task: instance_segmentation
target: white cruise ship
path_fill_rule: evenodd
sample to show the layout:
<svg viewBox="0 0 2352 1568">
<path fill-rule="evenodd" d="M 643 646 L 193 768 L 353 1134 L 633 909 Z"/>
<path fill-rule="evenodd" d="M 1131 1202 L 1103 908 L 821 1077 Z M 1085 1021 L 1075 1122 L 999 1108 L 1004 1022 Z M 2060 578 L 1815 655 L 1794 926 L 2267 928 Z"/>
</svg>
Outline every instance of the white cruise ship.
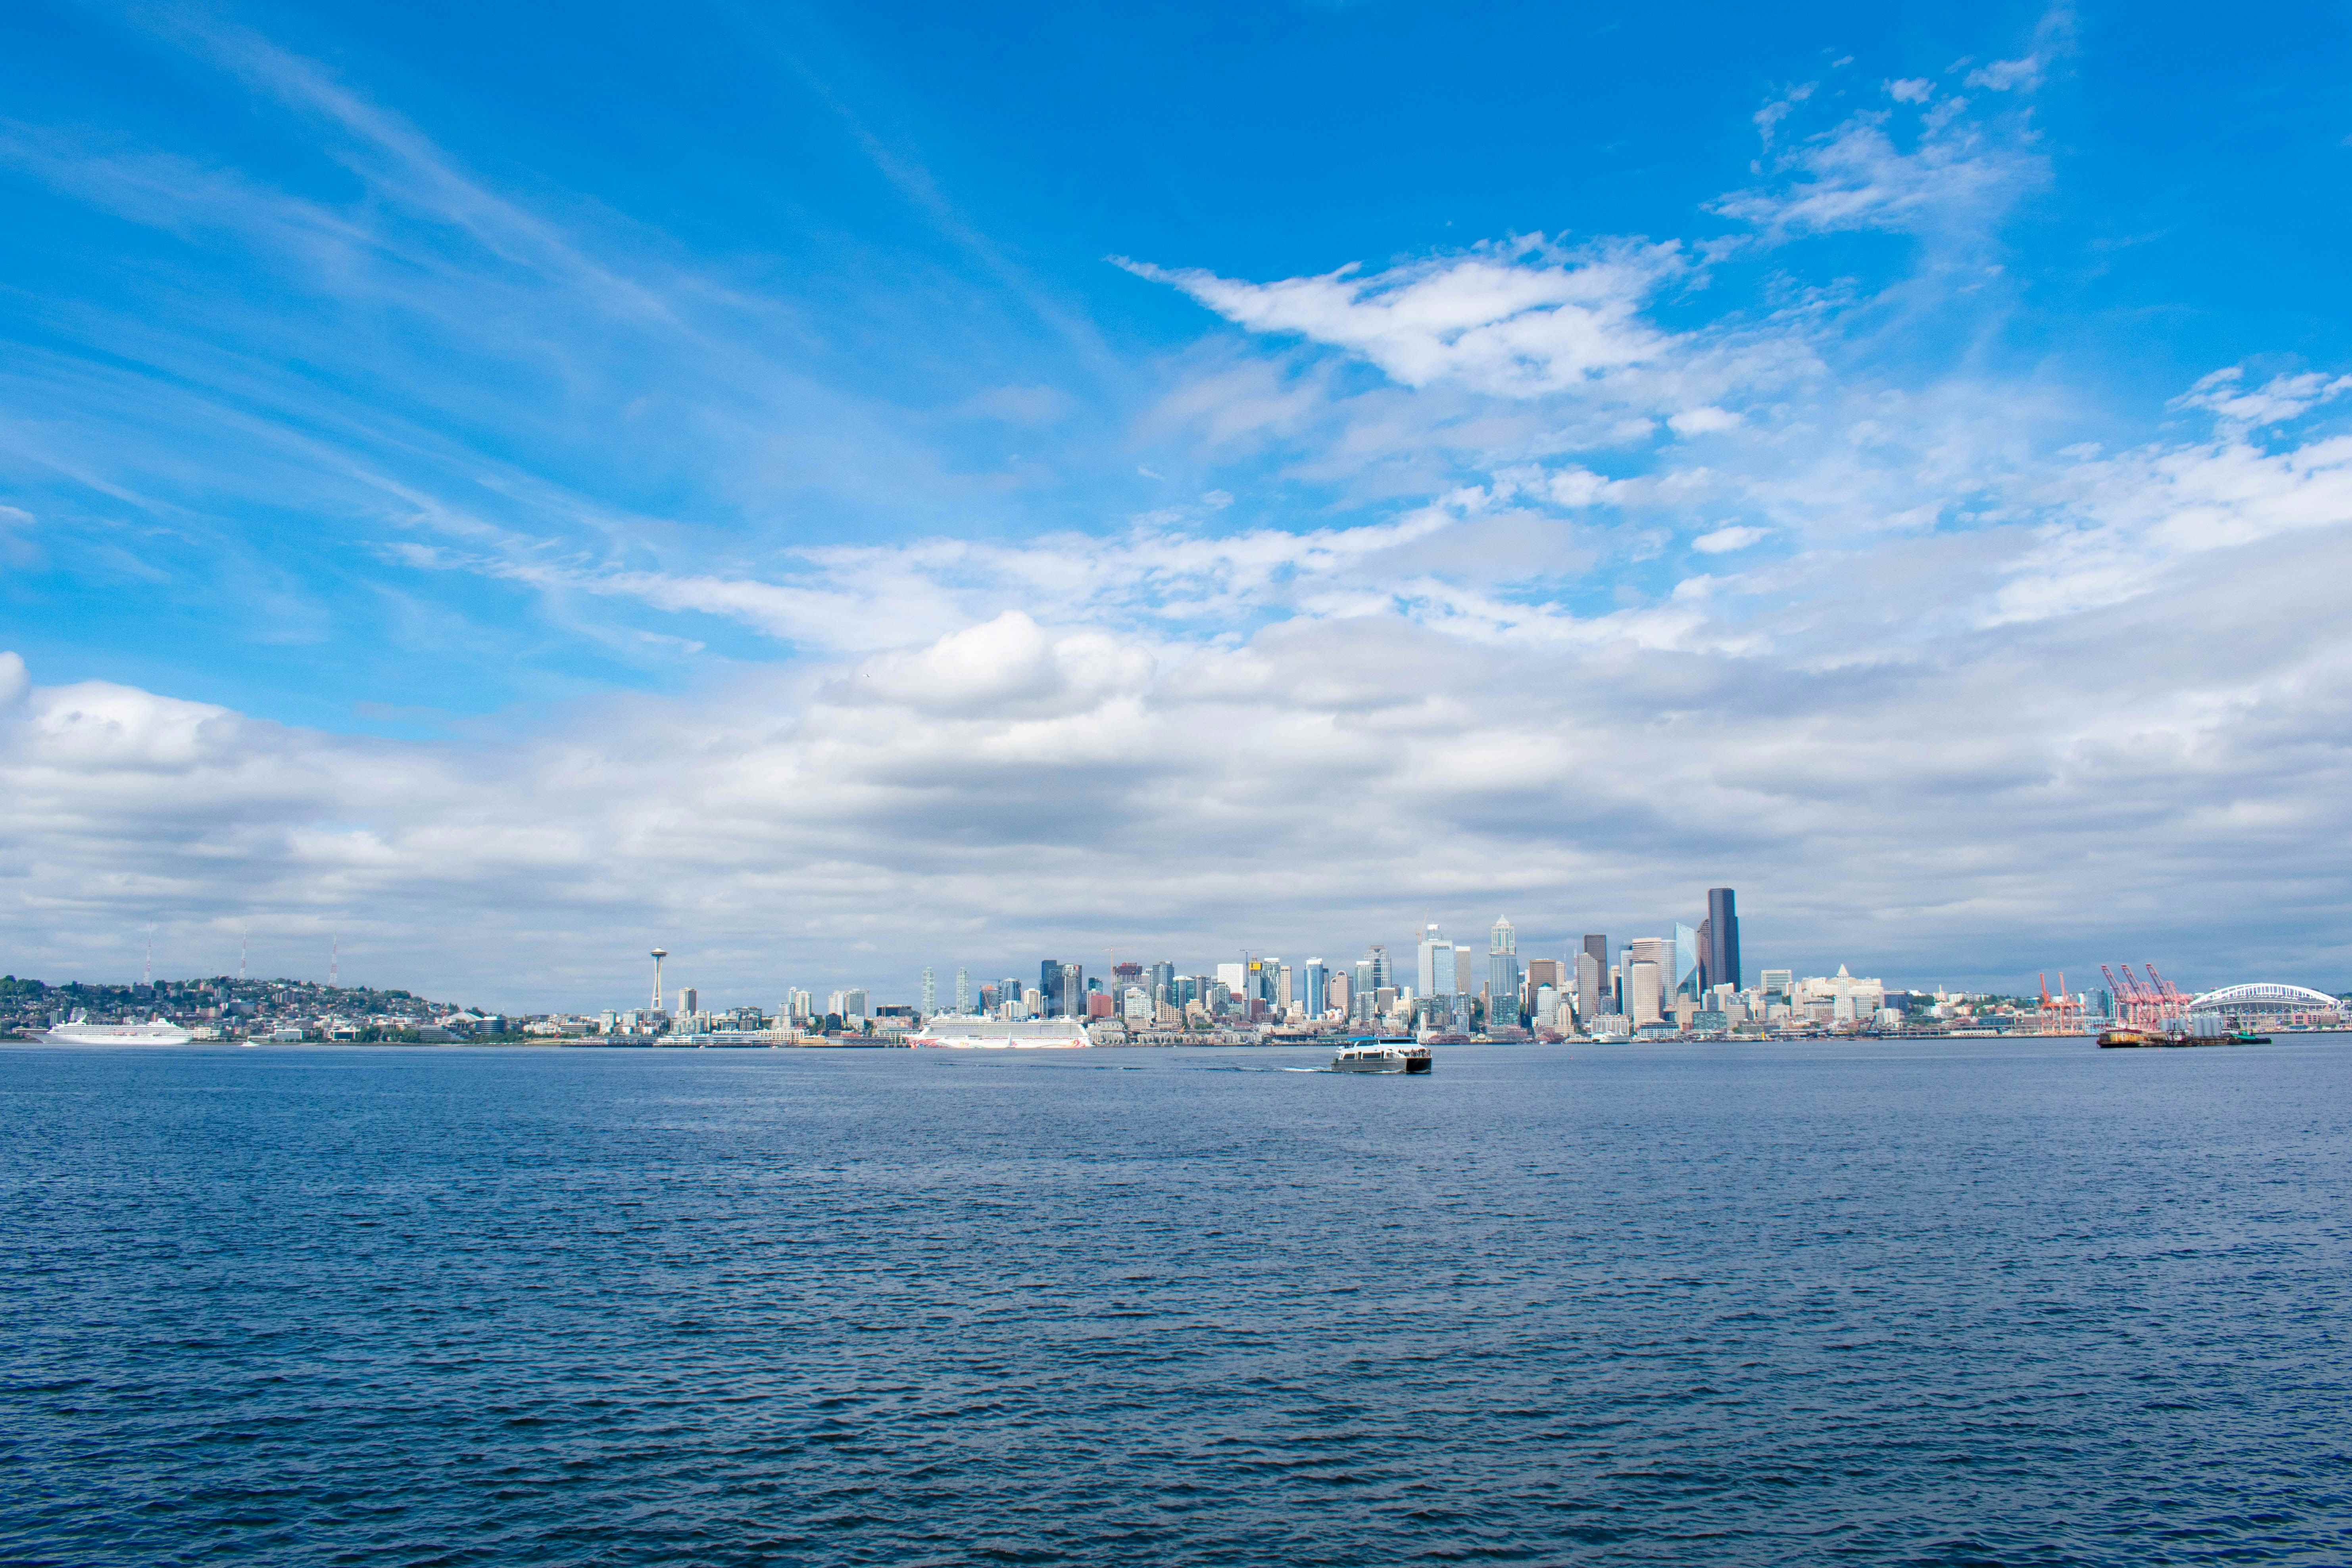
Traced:
<svg viewBox="0 0 2352 1568">
<path fill-rule="evenodd" d="M 86 1021 L 86 1016 L 78 1012 L 72 1021 L 50 1028 L 42 1037 L 47 1043 L 66 1045 L 174 1045 L 187 1043 L 194 1037 L 190 1031 L 157 1016 L 148 1023 L 129 1022 L 95 1024 Z"/>
<path fill-rule="evenodd" d="M 906 1039 L 910 1047 L 929 1047 L 1014 1049 L 1085 1047 L 1093 1044 L 1083 1021 L 1070 1017 L 1006 1021 L 970 1016 L 941 1015 L 933 1017 Z"/>
</svg>

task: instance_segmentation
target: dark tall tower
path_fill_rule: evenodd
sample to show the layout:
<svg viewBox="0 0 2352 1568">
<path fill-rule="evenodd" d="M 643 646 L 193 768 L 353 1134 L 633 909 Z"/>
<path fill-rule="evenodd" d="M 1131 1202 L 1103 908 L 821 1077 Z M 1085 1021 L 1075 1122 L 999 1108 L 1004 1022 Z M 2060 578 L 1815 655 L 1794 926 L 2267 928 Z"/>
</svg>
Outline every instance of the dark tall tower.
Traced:
<svg viewBox="0 0 2352 1568">
<path fill-rule="evenodd" d="M 1059 962 L 1048 959 L 1040 962 L 1040 1014 L 1044 1016 L 1056 1016 L 1062 1010 L 1062 983 L 1063 966 Z"/>
<path fill-rule="evenodd" d="M 1608 939 L 1605 934 L 1585 934 L 1582 939 L 1582 952 L 1591 954 L 1604 973 L 1608 971 L 1610 963 L 1608 952 Z"/>
<path fill-rule="evenodd" d="M 1740 950 L 1735 890 L 1728 888 L 1709 889 L 1707 895 L 1706 940 L 1702 960 L 1709 985 L 1728 984 L 1736 989 L 1743 987 Z"/>
</svg>

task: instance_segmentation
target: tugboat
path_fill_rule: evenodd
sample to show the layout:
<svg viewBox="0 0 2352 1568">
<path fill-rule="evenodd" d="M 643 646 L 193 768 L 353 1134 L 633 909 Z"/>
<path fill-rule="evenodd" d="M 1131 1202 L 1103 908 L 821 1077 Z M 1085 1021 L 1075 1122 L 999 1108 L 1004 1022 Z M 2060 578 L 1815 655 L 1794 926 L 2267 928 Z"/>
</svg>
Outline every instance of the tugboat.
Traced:
<svg viewBox="0 0 2352 1568">
<path fill-rule="evenodd" d="M 1345 1072 L 1426 1074 L 1432 1071 L 1432 1056 L 1429 1047 L 1408 1038 L 1389 1039 L 1359 1039 L 1343 1044 L 1335 1056 L 1330 1070 Z"/>
</svg>

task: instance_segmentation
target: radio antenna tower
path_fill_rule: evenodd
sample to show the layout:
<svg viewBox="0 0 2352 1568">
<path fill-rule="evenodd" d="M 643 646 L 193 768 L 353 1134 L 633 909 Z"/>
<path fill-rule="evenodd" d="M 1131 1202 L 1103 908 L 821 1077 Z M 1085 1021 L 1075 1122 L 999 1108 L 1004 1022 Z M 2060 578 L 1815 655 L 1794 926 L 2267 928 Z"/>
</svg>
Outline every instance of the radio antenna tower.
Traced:
<svg viewBox="0 0 2352 1568">
<path fill-rule="evenodd" d="M 667 950 L 656 947 L 650 951 L 650 955 L 654 962 L 654 976 L 651 1006 L 651 1010 L 658 1014 L 662 1009 L 662 962 L 667 955 Z"/>
<path fill-rule="evenodd" d="M 246 982 L 247 975 L 247 953 L 249 943 L 249 933 L 240 932 L 240 960 L 237 978 L 240 983 Z"/>
<path fill-rule="evenodd" d="M 145 959 L 142 967 L 142 987 L 152 988 L 152 942 L 154 928 L 152 923 L 147 930 Z"/>
<path fill-rule="evenodd" d="M 339 936 L 332 936 L 331 940 L 331 957 L 330 985 L 331 989 L 339 988 Z"/>
</svg>

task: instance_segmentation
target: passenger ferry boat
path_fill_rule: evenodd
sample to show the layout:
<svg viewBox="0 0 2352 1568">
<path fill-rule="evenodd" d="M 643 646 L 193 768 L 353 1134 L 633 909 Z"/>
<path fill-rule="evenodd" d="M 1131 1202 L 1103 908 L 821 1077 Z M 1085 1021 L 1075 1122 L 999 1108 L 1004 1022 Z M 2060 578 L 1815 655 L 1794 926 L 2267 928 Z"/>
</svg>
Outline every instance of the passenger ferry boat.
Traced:
<svg viewBox="0 0 2352 1568">
<path fill-rule="evenodd" d="M 1409 1038 L 1358 1039 L 1342 1045 L 1335 1056 L 1330 1070 L 1346 1072 L 1428 1074 L 1432 1069 L 1432 1055 L 1428 1047 Z"/>
</svg>

